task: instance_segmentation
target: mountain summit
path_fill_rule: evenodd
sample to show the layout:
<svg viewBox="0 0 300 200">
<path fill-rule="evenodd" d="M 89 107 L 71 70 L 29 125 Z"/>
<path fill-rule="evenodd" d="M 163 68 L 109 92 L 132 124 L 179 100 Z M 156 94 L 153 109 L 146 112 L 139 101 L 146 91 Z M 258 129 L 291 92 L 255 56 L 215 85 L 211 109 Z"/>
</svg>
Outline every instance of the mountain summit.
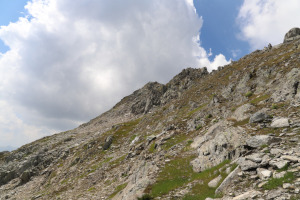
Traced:
<svg viewBox="0 0 300 200">
<path fill-rule="evenodd" d="M 230 64 L 209 73 L 206 68 L 198 69 L 189 68 L 185 69 L 166 84 L 151 82 L 123 99 L 110 110 L 75 129 L 43 138 L 11 152 L 0 152 L 0 199 L 36 199 L 40 200 L 57 199 L 112 199 L 116 200 L 159 199 L 209 200 L 214 199 L 224 200 L 261 199 L 300 199 L 300 69 L 300 28 L 294 28 L 287 33 L 283 43 L 275 46 L 270 45 L 262 50 L 257 50 Z"/>
</svg>

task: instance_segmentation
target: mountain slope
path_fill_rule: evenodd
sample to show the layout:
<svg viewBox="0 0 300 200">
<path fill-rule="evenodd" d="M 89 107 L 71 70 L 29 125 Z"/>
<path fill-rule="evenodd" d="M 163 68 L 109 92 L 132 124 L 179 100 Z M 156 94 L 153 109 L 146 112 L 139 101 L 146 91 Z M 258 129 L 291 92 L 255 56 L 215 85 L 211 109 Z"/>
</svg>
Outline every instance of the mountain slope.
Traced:
<svg viewBox="0 0 300 200">
<path fill-rule="evenodd" d="M 26 145 L 12 152 L 0 152 L 0 199 L 136 199 L 146 194 L 157 199 L 204 199 L 208 197 L 227 199 L 252 199 L 256 198 L 267 199 L 299 199 L 300 173 L 300 145 L 299 141 L 300 131 L 300 40 L 297 38 L 276 46 L 258 50 L 230 64 L 210 73 L 205 69 L 185 69 L 165 85 L 156 82 L 148 84 L 123 99 L 109 111 L 73 130 L 47 137 Z"/>
</svg>

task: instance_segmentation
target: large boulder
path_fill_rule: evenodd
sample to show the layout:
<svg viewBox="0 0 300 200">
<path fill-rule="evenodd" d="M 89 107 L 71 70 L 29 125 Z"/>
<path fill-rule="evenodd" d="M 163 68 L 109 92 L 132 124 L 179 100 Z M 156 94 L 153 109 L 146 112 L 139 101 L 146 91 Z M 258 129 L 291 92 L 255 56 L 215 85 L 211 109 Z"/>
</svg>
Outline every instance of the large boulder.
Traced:
<svg viewBox="0 0 300 200">
<path fill-rule="evenodd" d="M 287 118 L 276 118 L 272 121 L 271 126 L 273 128 L 278 128 L 289 127 L 290 123 L 289 125 L 289 119 Z"/>
<path fill-rule="evenodd" d="M 263 111 L 259 111 L 255 113 L 250 117 L 250 118 L 249 122 L 252 123 L 257 123 L 267 121 L 271 120 L 270 119 L 270 117 Z"/>
<path fill-rule="evenodd" d="M 290 29 L 285 35 L 284 39 L 284 43 L 298 39 L 300 39 L 300 28 L 295 27 L 295 28 Z"/>
<path fill-rule="evenodd" d="M 113 141 L 113 136 L 108 136 L 106 139 L 104 144 L 103 145 L 103 150 L 105 150 L 109 149 L 109 148 L 111 145 Z"/>
<path fill-rule="evenodd" d="M 267 135 L 257 135 L 255 136 L 254 136 L 246 140 L 246 143 L 248 147 L 255 148 L 261 147 L 263 145 L 267 145 L 273 143 L 279 142 L 282 140 L 279 138 L 274 137 Z"/>
<path fill-rule="evenodd" d="M 210 127 L 207 132 L 204 136 L 198 136 L 191 145 L 191 147 L 196 148 L 198 152 L 198 157 L 194 160 L 191 163 L 193 167 L 194 171 L 199 172 L 207 169 L 217 165 L 227 159 L 234 159 L 238 158 L 243 150 L 247 136 L 244 132 L 243 128 L 239 127 L 229 127 L 225 121 L 222 121 Z"/>
</svg>

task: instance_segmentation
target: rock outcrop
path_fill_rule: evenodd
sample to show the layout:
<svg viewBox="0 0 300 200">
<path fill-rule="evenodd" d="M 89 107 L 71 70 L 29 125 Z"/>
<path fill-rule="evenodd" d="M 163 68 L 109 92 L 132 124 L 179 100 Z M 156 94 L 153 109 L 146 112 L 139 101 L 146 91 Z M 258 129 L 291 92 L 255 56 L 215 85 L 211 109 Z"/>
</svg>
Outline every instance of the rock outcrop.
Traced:
<svg viewBox="0 0 300 200">
<path fill-rule="evenodd" d="M 0 152 L 0 199 L 12 199 L 16 200 L 31 199 L 45 200 L 52 199 L 113 199 L 117 200 L 158 199 L 204 199 L 208 200 L 257 199 L 300 199 L 300 58 L 300 41 L 298 29 L 292 29 L 286 36 L 284 44 L 270 46 L 264 50 L 258 50 L 228 65 L 208 73 L 207 69 L 185 69 L 166 84 L 151 82 L 123 99 L 110 110 L 75 129 L 43 138 L 11 152 Z"/>
<path fill-rule="evenodd" d="M 285 35 L 284 39 L 284 43 L 299 39 L 300 37 L 300 28 L 295 28 L 297 27 L 290 29 Z"/>
</svg>

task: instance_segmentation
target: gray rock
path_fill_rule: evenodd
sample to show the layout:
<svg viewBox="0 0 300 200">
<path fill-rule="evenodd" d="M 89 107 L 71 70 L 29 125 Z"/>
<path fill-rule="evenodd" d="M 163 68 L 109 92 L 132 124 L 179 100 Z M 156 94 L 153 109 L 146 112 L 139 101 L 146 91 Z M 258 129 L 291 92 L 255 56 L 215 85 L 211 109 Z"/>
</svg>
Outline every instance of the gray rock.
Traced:
<svg viewBox="0 0 300 200">
<path fill-rule="evenodd" d="M 270 151 L 271 154 L 275 155 L 279 155 L 283 153 L 283 150 L 275 148 L 272 148 Z"/>
<path fill-rule="evenodd" d="M 284 43 L 295 40 L 296 39 L 300 38 L 300 28 L 295 27 L 295 28 L 290 29 L 285 35 L 284 39 Z"/>
<path fill-rule="evenodd" d="M 245 157 L 247 161 L 248 160 L 249 160 L 256 163 L 261 163 L 262 162 L 262 158 L 264 155 L 264 153 L 256 153 L 249 155 Z"/>
<path fill-rule="evenodd" d="M 277 178 L 278 179 L 279 178 L 283 178 L 287 172 L 286 171 L 278 172 L 275 171 L 273 175 L 273 178 Z"/>
<path fill-rule="evenodd" d="M 220 174 L 219 176 L 215 178 L 208 183 L 208 185 L 210 188 L 214 188 L 218 186 L 219 183 L 222 178 L 222 177 Z"/>
<path fill-rule="evenodd" d="M 243 150 L 243 147 L 245 143 L 245 139 L 249 136 L 243 133 L 243 129 L 239 127 L 228 127 L 225 121 L 220 121 L 220 122 L 210 127 L 207 132 L 204 136 L 201 135 L 194 139 L 194 141 L 191 145 L 191 147 L 196 148 L 198 152 L 198 157 L 191 162 L 193 167 L 194 171 L 199 172 L 217 165 L 227 159 L 234 159 L 238 158 Z"/>
<path fill-rule="evenodd" d="M 253 190 L 246 192 L 240 195 L 233 198 L 233 200 L 242 200 L 251 199 L 255 199 L 257 196 L 262 194 L 261 192 Z"/>
<path fill-rule="evenodd" d="M 270 118 L 269 117 L 266 113 L 262 111 L 257 111 L 259 112 L 254 113 L 250 118 L 249 122 L 252 123 L 257 123 L 261 122 L 266 121 Z"/>
<path fill-rule="evenodd" d="M 217 189 L 216 188 L 215 194 L 219 194 L 223 192 L 223 191 L 227 189 L 227 188 L 233 181 L 239 173 L 240 172 L 240 168 L 238 167 L 236 167 L 224 180 Z"/>
<path fill-rule="evenodd" d="M 280 189 L 273 190 L 268 193 L 266 197 L 267 200 L 272 200 L 276 199 L 281 196 L 284 192 L 282 188 L 278 188 Z"/>
<path fill-rule="evenodd" d="M 271 177 L 272 175 L 272 171 L 262 168 L 257 168 L 257 171 L 256 169 L 258 177 L 262 180 L 265 180 Z"/>
<path fill-rule="evenodd" d="M 246 160 L 243 156 L 242 158 L 239 158 L 237 162 L 239 165 L 242 171 L 245 171 L 258 168 L 259 166 L 259 164 L 250 160 Z"/>
<path fill-rule="evenodd" d="M 271 126 L 273 128 L 279 128 L 288 127 L 290 126 L 289 121 L 289 119 L 287 118 L 276 118 L 272 121 Z"/>
<path fill-rule="evenodd" d="M 257 135 L 255 136 L 254 136 L 246 140 L 247 147 L 248 146 L 253 148 L 257 148 L 263 146 L 261 145 L 269 144 L 281 141 L 281 139 L 266 135 Z"/>
<path fill-rule="evenodd" d="M 283 183 L 282 187 L 285 189 L 295 189 L 295 188 L 292 184 L 288 183 Z"/>
<path fill-rule="evenodd" d="M 300 158 L 295 156 L 283 155 L 285 156 L 281 156 L 282 159 L 287 160 L 291 162 L 296 162 L 294 163 L 299 162 L 300 162 Z"/>
<path fill-rule="evenodd" d="M 27 183 L 30 179 L 32 175 L 32 172 L 30 171 L 25 171 L 25 173 L 24 171 L 20 177 L 21 181 L 21 184 L 23 184 Z"/>
<path fill-rule="evenodd" d="M 147 137 L 147 141 L 149 145 L 154 139 L 155 141 L 156 137 L 155 135 L 151 135 Z"/>
<path fill-rule="evenodd" d="M 241 106 L 236 109 L 231 117 L 232 118 L 236 119 L 238 121 L 242 121 L 250 117 L 249 111 L 252 109 L 253 109 L 254 106 L 253 106 L 249 104 L 245 104 Z"/>
<path fill-rule="evenodd" d="M 290 161 L 282 160 L 271 160 L 269 163 L 269 165 L 276 168 L 277 169 L 281 169 L 286 166 L 289 162 Z"/>
<path fill-rule="evenodd" d="M 104 144 L 103 145 L 103 150 L 105 150 L 109 149 L 109 148 L 111 145 L 113 141 L 113 136 L 108 136 L 106 139 Z"/>
</svg>

